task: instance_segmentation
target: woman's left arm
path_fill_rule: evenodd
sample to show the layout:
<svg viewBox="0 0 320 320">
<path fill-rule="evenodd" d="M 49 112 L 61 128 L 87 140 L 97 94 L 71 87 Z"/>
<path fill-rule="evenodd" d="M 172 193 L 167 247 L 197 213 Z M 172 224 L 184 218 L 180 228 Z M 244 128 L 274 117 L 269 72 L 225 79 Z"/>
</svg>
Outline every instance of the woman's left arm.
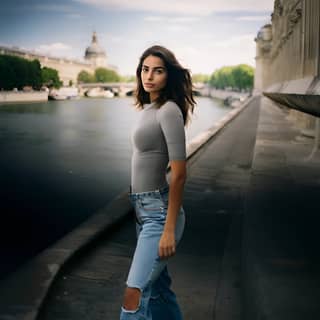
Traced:
<svg viewBox="0 0 320 320">
<path fill-rule="evenodd" d="M 176 225 L 177 217 L 179 213 L 182 202 L 184 185 L 186 180 L 186 160 L 174 160 L 170 161 L 171 171 L 170 181 L 169 196 L 169 203 L 167 211 L 167 216 L 165 224 L 163 233 L 160 239 L 159 246 L 159 254 L 160 258 L 167 258 L 175 254 L 175 229 Z"/>
<path fill-rule="evenodd" d="M 175 233 L 176 221 L 181 208 L 184 185 L 186 178 L 186 146 L 184 124 L 182 113 L 178 105 L 171 101 L 164 104 L 156 115 L 162 130 L 166 141 L 171 169 L 171 173 L 169 191 L 169 197 L 166 222 L 164 228 L 159 244 L 159 254 L 160 258 L 167 258 L 175 254 Z"/>
</svg>

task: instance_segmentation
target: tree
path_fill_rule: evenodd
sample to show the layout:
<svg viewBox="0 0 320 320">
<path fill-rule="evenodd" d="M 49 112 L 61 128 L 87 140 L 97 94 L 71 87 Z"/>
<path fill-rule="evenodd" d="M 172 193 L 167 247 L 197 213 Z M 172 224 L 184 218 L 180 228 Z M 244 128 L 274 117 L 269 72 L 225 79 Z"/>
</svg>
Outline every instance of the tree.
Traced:
<svg viewBox="0 0 320 320">
<path fill-rule="evenodd" d="M 58 72 L 57 70 L 50 68 L 46 67 L 41 68 L 41 72 L 42 84 L 46 86 L 51 87 L 59 88 L 62 86 L 62 82 L 59 77 Z"/>
<path fill-rule="evenodd" d="M 225 66 L 227 67 L 223 67 L 215 71 L 212 75 L 209 82 L 210 82 L 211 85 L 219 89 L 224 89 L 228 87 L 233 87 L 234 81 L 232 74 L 232 67 Z"/>
<path fill-rule="evenodd" d="M 120 76 L 113 70 L 108 69 L 100 67 L 95 70 L 95 74 L 94 74 L 96 82 L 103 82 L 101 83 L 110 82 L 120 82 Z"/>
<path fill-rule="evenodd" d="M 11 90 L 14 88 L 22 89 L 25 86 L 30 86 L 38 90 L 41 86 L 41 69 L 40 62 L 37 60 L 30 61 L 19 57 L 7 55 L 0 55 L 0 87 L 7 90 Z"/>
<path fill-rule="evenodd" d="M 41 65 L 38 59 L 34 60 L 29 65 L 29 78 L 30 84 L 33 88 L 38 89 L 40 89 L 42 85 L 42 74 Z"/>
<path fill-rule="evenodd" d="M 120 76 L 120 81 L 123 82 L 135 82 L 136 80 L 136 76 L 132 75 L 128 75 L 124 76 Z"/>
<path fill-rule="evenodd" d="M 209 82 L 210 76 L 206 74 L 195 74 L 193 75 L 192 76 L 192 81 L 195 82 L 200 82 L 205 83 Z"/>
<path fill-rule="evenodd" d="M 254 69 L 253 67 L 244 64 L 240 64 L 242 65 L 235 66 L 232 71 L 232 72 L 236 87 L 241 90 L 245 89 L 245 90 L 249 89 L 253 87 Z"/>
<path fill-rule="evenodd" d="M 254 68 L 250 66 L 243 64 L 235 66 L 226 66 L 221 68 L 214 71 L 211 76 L 209 81 L 210 85 L 219 89 L 224 89 L 230 87 L 234 89 L 243 90 L 243 89 L 248 90 L 252 88 L 253 86 Z"/>
<path fill-rule="evenodd" d="M 2 88 L 6 90 L 12 90 L 16 85 L 16 76 L 14 68 L 12 63 L 9 62 L 9 60 L 8 56 L 0 55 L 0 88 Z"/>
<path fill-rule="evenodd" d="M 90 83 L 95 82 L 94 76 L 88 72 L 84 70 L 80 71 L 77 77 L 78 84 L 79 83 Z"/>
</svg>

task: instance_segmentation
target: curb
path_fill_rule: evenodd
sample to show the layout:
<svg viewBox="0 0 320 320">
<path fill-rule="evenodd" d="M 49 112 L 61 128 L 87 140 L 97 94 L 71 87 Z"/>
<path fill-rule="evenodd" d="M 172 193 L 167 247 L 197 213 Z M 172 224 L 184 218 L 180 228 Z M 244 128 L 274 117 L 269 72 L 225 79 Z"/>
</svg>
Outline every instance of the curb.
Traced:
<svg viewBox="0 0 320 320">
<path fill-rule="evenodd" d="M 211 127 L 205 131 L 199 134 L 188 143 L 187 148 L 187 160 L 188 160 L 195 155 L 200 148 L 206 144 L 209 140 L 215 136 L 230 122 L 250 104 L 257 96 L 254 96 L 249 98 L 240 106 L 235 108 L 231 111 L 228 114 L 218 121 Z"/>
<path fill-rule="evenodd" d="M 77 256 L 81 252 L 106 232 L 127 217 L 132 211 L 132 207 L 127 195 L 127 190 L 120 194 L 105 207 L 95 213 L 72 231 L 27 262 L 21 266 L 14 272 L 0 282 L 0 320 L 36 320 L 52 284 L 61 272 L 66 263 Z M 187 161 L 191 158 L 207 143 L 215 136 L 256 98 L 256 95 L 246 100 L 241 106 L 234 109 L 210 128 L 194 138 L 188 143 L 187 150 Z"/>
</svg>

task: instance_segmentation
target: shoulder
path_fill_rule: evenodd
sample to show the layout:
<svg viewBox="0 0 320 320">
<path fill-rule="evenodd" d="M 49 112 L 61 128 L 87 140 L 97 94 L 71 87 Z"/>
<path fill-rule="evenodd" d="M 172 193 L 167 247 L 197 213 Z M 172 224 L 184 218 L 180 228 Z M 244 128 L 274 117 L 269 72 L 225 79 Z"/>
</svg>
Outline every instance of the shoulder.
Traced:
<svg viewBox="0 0 320 320">
<path fill-rule="evenodd" d="M 163 119 L 175 117 L 179 118 L 181 117 L 182 119 L 182 113 L 180 107 L 173 101 L 169 100 L 165 103 L 159 108 L 157 113 L 158 119 Z"/>
</svg>

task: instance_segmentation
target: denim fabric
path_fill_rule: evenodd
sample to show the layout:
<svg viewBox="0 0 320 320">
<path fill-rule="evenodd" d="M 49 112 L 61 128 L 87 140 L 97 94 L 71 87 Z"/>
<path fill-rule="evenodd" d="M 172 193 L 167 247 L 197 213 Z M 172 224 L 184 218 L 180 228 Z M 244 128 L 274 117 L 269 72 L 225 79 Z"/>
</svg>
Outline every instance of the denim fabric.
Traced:
<svg viewBox="0 0 320 320">
<path fill-rule="evenodd" d="M 164 188 L 152 191 L 136 193 L 129 193 L 129 198 L 133 205 L 135 210 L 136 220 L 137 244 L 126 283 L 128 287 L 138 288 L 141 292 L 139 304 L 137 310 L 126 310 L 122 307 L 121 309 L 120 320 L 138 320 L 142 319 L 149 320 L 158 320 L 162 319 L 171 320 L 182 320 L 182 315 L 174 293 L 170 288 L 171 280 L 168 272 L 167 265 L 168 259 L 160 259 L 158 253 L 158 247 L 160 238 L 162 234 L 166 218 L 168 203 L 168 197 L 169 187 Z M 185 223 L 185 213 L 183 207 L 181 206 L 177 219 L 175 235 L 177 245 L 182 237 Z"/>
</svg>

